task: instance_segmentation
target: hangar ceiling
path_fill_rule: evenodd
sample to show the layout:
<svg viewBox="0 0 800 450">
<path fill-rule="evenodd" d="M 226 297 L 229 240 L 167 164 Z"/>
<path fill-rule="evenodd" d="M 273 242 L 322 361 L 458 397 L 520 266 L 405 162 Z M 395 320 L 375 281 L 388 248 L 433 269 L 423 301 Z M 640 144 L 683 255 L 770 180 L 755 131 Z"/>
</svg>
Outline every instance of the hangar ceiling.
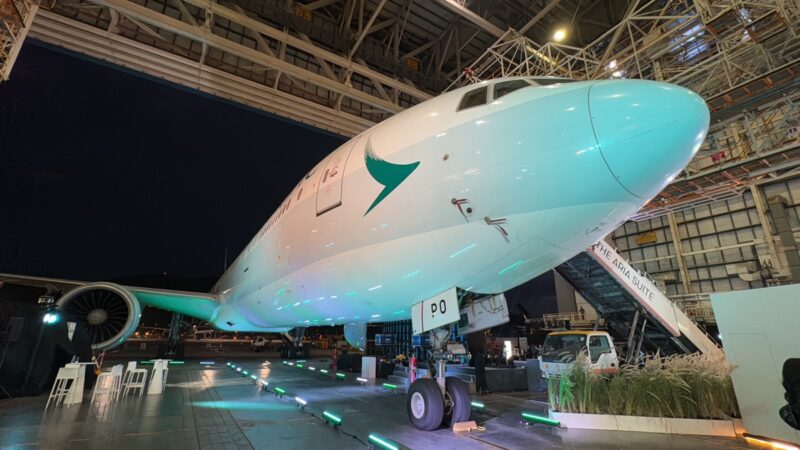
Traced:
<svg viewBox="0 0 800 450">
<path fill-rule="evenodd" d="M 207 0 L 57 0 L 41 8 L 30 34 L 37 39 L 326 129 L 340 134 L 353 135 L 399 111 L 441 92 L 511 28 L 536 41 L 545 42 L 558 26 L 575 30 L 564 42 L 581 47 L 621 20 L 628 6 L 626 1 L 550 0 L 526 1 L 475 0 L 468 2 L 453 0 L 321 0 L 300 2 L 281 0 L 239 0 L 215 2 Z"/>
<path fill-rule="evenodd" d="M 0 10 L 0 81 L 6 79 L 26 33 L 35 39 L 345 136 L 353 136 L 393 114 L 451 88 L 478 80 L 510 75 L 559 75 L 577 79 L 640 78 L 663 80 L 687 86 L 704 96 L 712 111 L 712 129 L 704 147 L 682 175 L 639 214 L 641 219 L 737 195 L 759 179 L 792 176 L 800 170 L 800 150 L 792 132 L 800 121 L 800 0 L 533 0 L 49 0 L 40 4 L 30 0 L 2 0 Z M 562 27 L 568 34 L 562 42 L 553 42 L 553 32 Z"/>
</svg>

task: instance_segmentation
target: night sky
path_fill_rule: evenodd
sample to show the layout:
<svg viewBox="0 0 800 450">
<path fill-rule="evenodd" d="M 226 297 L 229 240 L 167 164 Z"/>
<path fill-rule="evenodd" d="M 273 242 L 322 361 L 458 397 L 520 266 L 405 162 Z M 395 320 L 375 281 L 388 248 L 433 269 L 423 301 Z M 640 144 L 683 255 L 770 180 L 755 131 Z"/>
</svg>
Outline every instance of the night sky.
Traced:
<svg viewBox="0 0 800 450">
<path fill-rule="evenodd" d="M 167 273 L 190 277 L 220 276 L 226 247 L 231 262 L 286 195 L 312 166 L 341 143 L 343 138 L 224 101 L 57 51 L 30 41 L 24 47 L 8 82 L 0 83 L 0 271 L 84 280 L 101 280 L 137 274 Z"/>
</svg>

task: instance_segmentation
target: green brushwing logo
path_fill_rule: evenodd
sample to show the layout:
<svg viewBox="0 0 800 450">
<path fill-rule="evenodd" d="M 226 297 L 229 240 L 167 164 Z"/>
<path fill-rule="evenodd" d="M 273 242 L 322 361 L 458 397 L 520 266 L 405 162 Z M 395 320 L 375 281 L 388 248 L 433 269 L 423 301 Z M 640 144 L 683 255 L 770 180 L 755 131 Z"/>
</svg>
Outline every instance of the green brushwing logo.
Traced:
<svg viewBox="0 0 800 450">
<path fill-rule="evenodd" d="M 369 138 L 367 142 L 364 155 L 367 169 L 371 176 L 380 184 L 385 187 L 379 194 L 367 210 L 364 215 L 365 216 L 381 202 L 405 180 L 420 165 L 419 161 L 409 164 L 396 164 L 385 161 L 376 155 L 372 149 L 371 138 Z"/>
</svg>

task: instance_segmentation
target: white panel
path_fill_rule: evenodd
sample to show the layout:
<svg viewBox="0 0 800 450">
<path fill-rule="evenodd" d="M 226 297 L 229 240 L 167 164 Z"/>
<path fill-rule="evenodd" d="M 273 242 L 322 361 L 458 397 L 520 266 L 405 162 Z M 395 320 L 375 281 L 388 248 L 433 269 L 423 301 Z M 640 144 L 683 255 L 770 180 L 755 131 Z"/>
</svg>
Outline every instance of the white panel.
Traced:
<svg viewBox="0 0 800 450">
<path fill-rule="evenodd" d="M 739 211 L 732 213 L 731 218 L 733 225 L 737 228 L 745 227 L 750 225 L 749 217 L 747 211 Z"/>
<path fill-rule="evenodd" d="M 720 242 L 720 246 L 726 246 L 738 244 L 736 237 L 735 232 L 725 232 L 718 235 Z"/>
<path fill-rule="evenodd" d="M 716 202 L 718 203 L 713 203 L 710 205 L 711 213 L 715 215 L 720 214 L 722 214 L 728 212 L 728 206 L 726 202 Z"/>
<path fill-rule="evenodd" d="M 730 209 L 733 210 L 739 210 L 745 208 L 745 202 L 743 198 L 741 197 L 734 197 L 734 198 L 727 200 Z"/>
<path fill-rule="evenodd" d="M 736 368 L 731 375 L 745 426 L 749 433 L 794 442 L 800 442 L 800 431 L 792 429 L 779 418 L 777 410 L 786 404 L 782 382 L 782 367 L 787 358 L 798 357 L 797 344 L 800 340 L 800 329 L 797 325 L 797 300 L 800 296 L 800 285 L 777 287 L 711 295 L 711 301 L 725 347 L 725 356 Z"/>
<path fill-rule="evenodd" d="M 713 284 L 713 291 L 716 292 L 721 292 L 730 291 L 731 289 L 730 283 L 728 279 L 724 279 L 726 280 L 712 280 Z"/>
<path fill-rule="evenodd" d="M 699 233 L 703 235 L 707 235 L 715 233 L 714 225 L 712 219 L 705 219 L 697 222 Z"/>
<path fill-rule="evenodd" d="M 727 271 L 726 271 L 724 266 L 713 266 L 709 267 L 710 274 L 712 278 L 727 278 Z"/>
<path fill-rule="evenodd" d="M 456 288 L 451 288 L 445 292 L 412 306 L 412 326 L 413 334 L 418 334 L 430 330 L 459 321 L 460 315 Z"/>
<path fill-rule="evenodd" d="M 708 205 L 704 205 L 704 206 L 697 207 L 694 211 L 696 218 L 701 218 L 708 217 L 710 214 L 710 209 Z"/>
<path fill-rule="evenodd" d="M 717 231 L 721 232 L 722 231 L 727 231 L 733 228 L 733 223 L 730 215 L 723 215 L 721 216 L 714 217 L 714 223 L 716 227 Z"/>
</svg>

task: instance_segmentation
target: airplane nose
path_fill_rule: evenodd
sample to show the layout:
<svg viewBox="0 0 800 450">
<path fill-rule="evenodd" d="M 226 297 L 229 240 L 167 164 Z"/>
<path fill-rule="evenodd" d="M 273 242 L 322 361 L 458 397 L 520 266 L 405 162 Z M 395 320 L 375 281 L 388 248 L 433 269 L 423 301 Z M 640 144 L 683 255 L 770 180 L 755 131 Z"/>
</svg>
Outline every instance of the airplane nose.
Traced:
<svg viewBox="0 0 800 450">
<path fill-rule="evenodd" d="M 626 190 L 640 198 L 650 199 L 663 189 L 685 166 L 698 150 L 708 131 L 710 115 L 704 99 L 692 91 L 672 84 L 643 80 L 605 80 L 593 84 L 589 91 L 589 108 L 596 139 L 609 169 Z"/>
</svg>

